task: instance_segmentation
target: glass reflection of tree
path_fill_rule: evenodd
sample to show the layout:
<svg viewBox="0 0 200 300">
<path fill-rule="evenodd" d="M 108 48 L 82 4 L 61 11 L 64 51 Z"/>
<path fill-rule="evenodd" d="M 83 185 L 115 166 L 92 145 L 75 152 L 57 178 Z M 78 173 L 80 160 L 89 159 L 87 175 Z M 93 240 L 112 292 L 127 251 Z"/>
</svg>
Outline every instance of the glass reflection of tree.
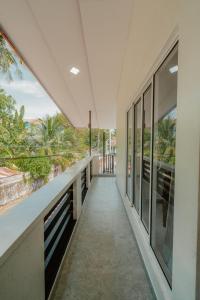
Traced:
<svg viewBox="0 0 200 300">
<path fill-rule="evenodd" d="M 143 147 L 144 157 L 149 158 L 150 158 L 150 152 L 151 136 L 151 128 L 144 128 L 143 139 L 144 139 L 143 143 Z"/>
<path fill-rule="evenodd" d="M 128 134 L 128 175 L 130 178 L 131 174 L 131 159 L 132 155 L 131 150 L 132 145 L 131 140 L 131 133 L 132 133 L 130 128 L 129 127 Z"/>
<path fill-rule="evenodd" d="M 176 133 L 176 109 L 174 109 L 163 118 L 158 121 L 156 128 L 155 128 L 157 133 L 155 141 L 156 153 L 157 157 L 155 158 L 159 161 L 169 164 L 173 166 L 175 165 L 175 153 Z"/>
</svg>

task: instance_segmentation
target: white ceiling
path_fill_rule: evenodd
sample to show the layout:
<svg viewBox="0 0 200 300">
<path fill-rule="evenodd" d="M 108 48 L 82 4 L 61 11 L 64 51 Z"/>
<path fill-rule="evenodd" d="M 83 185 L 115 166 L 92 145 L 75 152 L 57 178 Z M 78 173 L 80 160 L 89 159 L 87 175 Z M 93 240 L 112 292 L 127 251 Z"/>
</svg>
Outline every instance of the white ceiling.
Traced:
<svg viewBox="0 0 200 300">
<path fill-rule="evenodd" d="M 75 126 L 82 127 L 88 125 L 88 111 L 92 110 L 92 126 L 103 128 L 115 128 L 116 114 L 116 101 L 124 55 L 128 36 L 129 26 L 133 0 L 13 0 L 0 0 L 0 21 L 1 25 L 20 52 L 32 70 L 54 100 Z M 80 74 L 75 77 L 69 71 L 72 66 L 77 66 L 80 70 Z"/>
</svg>

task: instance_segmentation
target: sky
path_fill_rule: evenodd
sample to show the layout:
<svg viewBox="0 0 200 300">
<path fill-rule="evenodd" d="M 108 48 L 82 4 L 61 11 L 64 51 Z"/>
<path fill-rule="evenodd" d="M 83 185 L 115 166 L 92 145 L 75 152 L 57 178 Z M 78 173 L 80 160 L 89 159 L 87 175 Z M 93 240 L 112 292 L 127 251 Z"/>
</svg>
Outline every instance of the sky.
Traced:
<svg viewBox="0 0 200 300">
<path fill-rule="evenodd" d="M 21 64 L 18 57 L 14 54 L 16 60 L 20 69 L 22 74 L 21 79 L 16 73 L 16 69 L 13 65 L 10 69 L 13 79 L 12 81 L 8 80 L 8 76 L 0 71 L 0 88 L 5 90 L 7 94 L 12 96 L 16 100 L 16 105 L 18 109 L 23 105 L 25 106 L 25 119 L 29 120 L 30 119 L 44 118 L 47 114 L 51 116 L 56 114 L 56 113 L 61 111 L 59 109 L 35 77 L 24 64 Z M 10 51 L 14 52 L 7 43 L 7 45 Z"/>
</svg>

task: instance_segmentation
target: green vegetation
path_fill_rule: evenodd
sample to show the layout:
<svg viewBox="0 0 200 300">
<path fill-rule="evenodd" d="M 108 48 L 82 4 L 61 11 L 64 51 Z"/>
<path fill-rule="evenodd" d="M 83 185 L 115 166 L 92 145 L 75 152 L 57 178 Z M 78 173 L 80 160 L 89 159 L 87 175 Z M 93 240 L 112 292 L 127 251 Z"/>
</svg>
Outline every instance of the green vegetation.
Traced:
<svg viewBox="0 0 200 300">
<path fill-rule="evenodd" d="M 16 165 L 18 166 L 19 170 L 25 172 L 29 172 L 30 175 L 33 181 L 34 180 L 43 179 L 45 183 L 46 181 L 47 183 L 48 176 L 51 170 L 51 165 L 52 167 L 51 161 L 46 157 L 39 158 L 41 157 L 37 158 L 20 159 L 16 161 Z"/>
<path fill-rule="evenodd" d="M 154 147 L 154 151 L 155 159 L 158 161 L 163 162 L 170 165 L 175 165 L 175 156 L 176 128 L 176 120 L 175 118 L 171 118 L 170 115 L 169 116 L 158 121 L 158 122 L 155 127 Z M 150 159 L 151 141 L 151 129 L 149 128 L 144 128 L 144 149 L 143 147 L 144 155 L 145 157 Z"/>
<path fill-rule="evenodd" d="M 163 119 L 158 122 L 157 131 L 157 135 L 155 141 L 157 160 L 171 165 L 175 165 L 175 156 L 176 128 L 176 119 L 173 119 L 169 117 Z"/>
<path fill-rule="evenodd" d="M 23 120 L 24 114 L 24 109 L 23 105 L 18 113 L 15 107 L 15 100 L 10 96 L 6 95 L 6 94 L 1 88 L 0 93 L 0 157 L 6 157 L 11 158 L 17 156 L 17 155 L 22 156 L 24 153 L 27 146 L 27 142 L 25 125 Z"/>
<path fill-rule="evenodd" d="M 7 75 L 7 79 L 10 80 L 14 79 L 13 78 L 10 66 L 14 67 L 15 71 L 16 72 L 14 73 L 20 77 L 22 77 L 22 73 L 21 72 L 17 61 L 14 55 L 13 54 L 7 47 L 6 41 L 2 33 L 0 31 L 0 72 Z M 20 62 L 21 63 L 22 63 L 21 59 Z"/>
<path fill-rule="evenodd" d="M 52 117 L 47 116 L 43 119 L 39 119 L 34 122 L 29 122 L 24 120 L 25 108 L 22 106 L 19 111 L 17 110 L 15 100 L 1 89 L 0 92 L 0 167 L 7 167 L 24 172 L 28 172 L 30 175 L 33 181 L 40 179 L 46 182 L 51 171 L 59 167 L 63 171 L 74 162 L 83 158 L 87 154 L 89 147 L 89 133 L 87 128 L 74 128 L 65 116 L 59 113 Z M 102 140 L 103 130 L 99 129 L 92 129 L 92 146 L 93 150 L 102 149 Z M 106 129 L 106 139 L 108 139 L 109 131 Z"/>
<path fill-rule="evenodd" d="M 79 129 L 74 128 L 67 119 L 60 113 L 59 113 L 52 117 L 48 116 L 43 119 L 36 120 L 36 122 L 30 123 L 24 120 L 24 114 L 25 110 L 23 105 L 18 113 L 15 101 L 11 96 L 6 95 L 5 91 L 0 90 L 0 166 L 5 166 L 25 172 L 29 172 L 33 180 L 40 179 L 47 180 L 49 174 L 54 167 L 59 167 L 63 170 L 74 162 L 82 158 L 86 155 L 89 146 L 88 129 L 85 128 Z M 95 147 L 95 138 L 93 144 Z M 99 131 L 95 130 L 95 134 Z"/>
</svg>

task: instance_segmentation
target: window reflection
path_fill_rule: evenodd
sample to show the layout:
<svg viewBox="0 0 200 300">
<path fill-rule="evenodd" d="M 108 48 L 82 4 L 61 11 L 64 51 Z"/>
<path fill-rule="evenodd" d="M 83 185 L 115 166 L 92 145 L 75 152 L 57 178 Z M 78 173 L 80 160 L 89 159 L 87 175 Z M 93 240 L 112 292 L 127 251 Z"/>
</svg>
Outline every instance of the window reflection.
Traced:
<svg viewBox="0 0 200 300">
<path fill-rule="evenodd" d="M 130 201 L 132 201 L 132 134 L 133 136 L 132 129 L 132 108 L 130 108 L 127 114 L 127 194 L 129 198 Z"/>
<path fill-rule="evenodd" d="M 143 144 L 142 165 L 142 197 L 141 201 L 142 209 L 141 214 L 142 212 L 142 220 L 148 232 L 149 230 L 149 223 L 150 191 L 151 193 L 150 186 L 150 169 L 151 163 L 150 165 L 151 151 L 151 135 L 152 137 L 151 128 L 151 109 L 152 111 L 151 104 L 151 98 L 152 90 L 151 85 L 144 94 L 143 103 Z"/>
<path fill-rule="evenodd" d="M 135 143 L 134 146 L 134 163 L 135 167 L 134 178 L 134 204 L 137 211 L 139 212 L 140 195 L 141 187 L 141 157 L 142 143 L 141 134 L 142 130 L 141 115 L 141 111 L 142 107 L 141 102 L 141 98 L 134 107 L 134 125 L 135 123 L 134 129 L 135 127 L 134 138 Z"/>
<path fill-rule="evenodd" d="M 152 231 L 151 244 L 167 278 L 171 285 L 172 271 L 172 260 L 173 238 L 173 226 L 174 204 L 174 188 L 176 148 L 176 114 L 177 92 L 178 51 L 177 53 L 177 46 L 171 53 L 159 69 L 155 75 L 155 86 L 154 109 L 154 135 L 153 158 L 153 169 L 152 214 Z"/>
</svg>

